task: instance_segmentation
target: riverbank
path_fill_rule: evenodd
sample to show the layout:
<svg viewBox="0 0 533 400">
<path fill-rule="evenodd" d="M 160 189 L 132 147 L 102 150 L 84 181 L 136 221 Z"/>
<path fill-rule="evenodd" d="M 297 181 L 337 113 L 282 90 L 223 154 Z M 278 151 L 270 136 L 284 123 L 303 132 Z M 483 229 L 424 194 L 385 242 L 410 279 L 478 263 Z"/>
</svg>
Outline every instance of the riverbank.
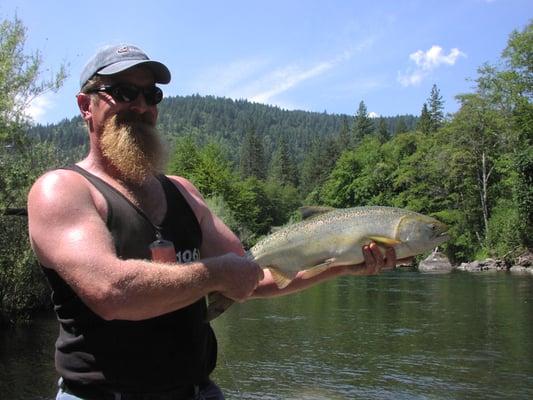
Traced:
<svg viewBox="0 0 533 400">
<path fill-rule="evenodd" d="M 533 276 L 533 252 L 528 250 L 524 252 L 514 260 L 508 261 L 502 259 L 488 258 L 484 260 L 478 260 L 470 262 L 465 262 L 455 266 L 451 264 L 449 260 L 444 254 L 437 251 L 434 252 L 419 264 L 418 269 L 421 272 L 445 273 L 455 270 L 475 273 L 476 272 L 495 272 L 499 271 L 520 274 L 528 274 Z"/>
</svg>

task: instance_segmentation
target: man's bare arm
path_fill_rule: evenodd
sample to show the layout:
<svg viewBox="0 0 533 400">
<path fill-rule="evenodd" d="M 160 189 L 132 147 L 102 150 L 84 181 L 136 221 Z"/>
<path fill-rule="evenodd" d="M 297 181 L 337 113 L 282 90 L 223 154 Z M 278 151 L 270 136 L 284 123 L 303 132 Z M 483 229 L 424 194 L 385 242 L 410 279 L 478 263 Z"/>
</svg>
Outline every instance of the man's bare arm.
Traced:
<svg viewBox="0 0 533 400">
<path fill-rule="evenodd" d="M 200 262 L 179 265 L 155 263 L 143 260 L 123 260 L 117 257 L 111 236 L 94 202 L 89 185 L 84 179 L 69 171 L 54 171 L 40 178 L 31 189 L 28 200 L 30 238 L 37 257 L 44 266 L 54 269 L 93 311 L 106 319 L 123 319 L 138 320 L 157 316 L 189 305 L 208 293 L 215 291 L 224 291 L 238 300 L 247 297 L 256 285 L 252 278 L 242 281 L 240 287 L 233 286 L 231 276 L 240 275 L 244 264 L 250 264 L 241 257 L 230 254 L 221 257 L 204 259 Z"/>
</svg>

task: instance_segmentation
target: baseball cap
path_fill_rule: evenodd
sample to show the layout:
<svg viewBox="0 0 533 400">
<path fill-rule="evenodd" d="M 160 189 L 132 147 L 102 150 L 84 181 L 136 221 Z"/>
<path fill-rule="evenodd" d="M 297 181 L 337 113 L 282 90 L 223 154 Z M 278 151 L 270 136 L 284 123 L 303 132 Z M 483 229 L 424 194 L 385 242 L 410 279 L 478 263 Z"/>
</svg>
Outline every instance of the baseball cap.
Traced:
<svg viewBox="0 0 533 400">
<path fill-rule="evenodd" d="M 103 75 L 113 75 L 131 68 L 138 65 L 144 65 L 150 69 L 154 75 L 156 83 L 160 83 L 165 84 L 170 82 L 171 76 L 170 72 L 166 66 L 158 61 L 150 60 L 146 53 L 136 46 L 127 44 L 118 44 L 120 45 L 107 46 L 100 49 L 97 52 L 87 63 L 82 72 L 80 78 L 80 90 L 94 74 Z"/>
</svg>

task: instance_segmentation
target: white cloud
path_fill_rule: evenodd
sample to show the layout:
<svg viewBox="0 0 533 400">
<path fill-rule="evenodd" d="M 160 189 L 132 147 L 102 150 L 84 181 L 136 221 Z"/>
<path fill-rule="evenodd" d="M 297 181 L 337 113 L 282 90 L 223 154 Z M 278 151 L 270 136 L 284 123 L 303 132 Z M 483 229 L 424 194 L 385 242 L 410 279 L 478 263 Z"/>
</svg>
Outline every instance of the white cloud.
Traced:
<svg viewBox="0 0 533 400">
<path fill-rule="evenodd" d="M 201 94 L 211 94 L 236 98 L 245 98 L 251 101 L 280 105 L 280 101 L 273 101 L 275 97 L 307 81 L 322 75 L 353 56 L 354 52 L 365 47 L 363 45 L 343 52 L 334 58 L 309 65 L 304 65 L 300 63 L 291 63 L 269 69 L 269 60 L 262 58 L 237 60 L 231 63 L 217 66 L 201 71 L 196 79 L 190 80 L 190 87 Z"/>
<path fill-rule="evenodd" d="M 368 115 L 369 118 L 378 118 L 381 116 L 378 113 L 374 112 L 370 112 Z"/>
<path fill-rule="evenodd" d="M 279 68 L 264 76 L 251 87 L 245 89 L 249 94 L 248 98 L 252 101 L 266 103 L 270 102 L 272 98 L 294 87 L 303 82 L 321 75 L 332 69 L 342 62 L 351 59 L 353 51 L 345 51 L 340 55 L 330 60 L 317 63 L 307 68 L 296 65 L 290 65 L 283 68 Z"/>
<path fill-rule="evenodd" d="M 266 65 L 268 61 L 261 59 L 241 59 L 222 66 L 218 65 L 201 72 L 201 76 L 193 83 L 194 90 L 207 93 L 213 93 L 222 94 L 227 92 L 233 90 L 236 85 L 254 75 Z"/>
<path fill-rule="evenodd" d="M 331 62 L 323 62 L 309 68 L 303 69 L 297 66 L 290 66 L 272 71 L 272 72 L 263 78 L 256 93 L 250 96 L 250 101 L 265 103 L 270 101 L 273 97 L 286 91 L 302 82 L 322 74 L 330 69 L 335 65 Z"/>
<path fill-rule="evenodd" d="M 415 63 L 416 67 L 410 69 L 405 72 L 398 72 L 398 81 L 404 86 L 417 85 L 434 70 L 442 65 L 448 65 L 453 66 L 461 56 L 466 57 L 466 54 L 462 52 L 457 48 L 452 48 L 446 56 L 441 46 L 433 45 L 430 49 L 424 52 L 423 50 L 419 50 L 409 55 L 410 60 Z"/>
<path fill-rule="evenodd" d="M 26 115 L 30 117 L 33 121 L 38 122 L 42 122 L 44 118 L 43 118 L 49 110 L 53 107 L 53 103 L 51 99 L 47 94 L 43 94 L 33 99 L 29 104 L 25 111 Z"/>
</svg>

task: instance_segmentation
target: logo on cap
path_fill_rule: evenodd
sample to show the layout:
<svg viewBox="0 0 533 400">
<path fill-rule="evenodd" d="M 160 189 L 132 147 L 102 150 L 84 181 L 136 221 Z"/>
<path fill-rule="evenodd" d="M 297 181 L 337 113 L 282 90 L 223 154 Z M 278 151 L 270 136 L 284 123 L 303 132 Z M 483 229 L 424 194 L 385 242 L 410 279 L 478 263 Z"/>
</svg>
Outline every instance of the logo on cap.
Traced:
<svg viewBox="0 0 533 400">
<path fill-rule="evenodd" d="M 122 54 L 120 53 L 125 53 L 129 52 L 129 47 L 127 46 L 126 46 L 119 48 L 117 51 L 117 53 Z"/>
</svg>

